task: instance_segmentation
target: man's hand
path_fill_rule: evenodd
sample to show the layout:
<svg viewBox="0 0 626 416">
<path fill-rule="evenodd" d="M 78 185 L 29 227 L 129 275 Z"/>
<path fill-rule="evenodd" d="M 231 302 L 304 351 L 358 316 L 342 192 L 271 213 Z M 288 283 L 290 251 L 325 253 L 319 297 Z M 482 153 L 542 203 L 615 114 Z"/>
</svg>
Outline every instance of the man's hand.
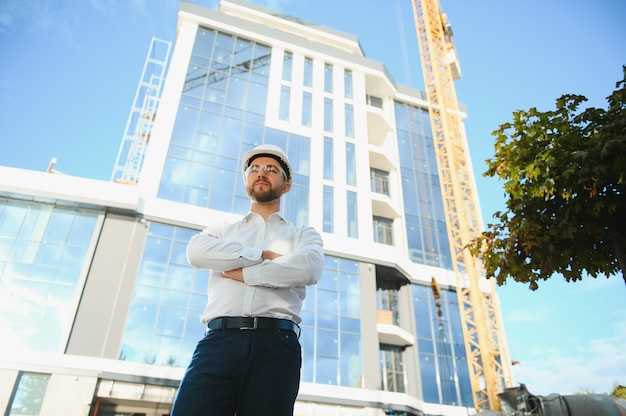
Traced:
<svg viewBox="0 0 626 416">
<path fill-rule="evenodd" d="M 239 269 L 236 269 L 225 271 L 220 272 L 220 275 L 223 277 L 235 280 L 242 282 L 244 281 L 243 274 L 243 269 L 241 268 L 237 268 Z"/>
</svg>

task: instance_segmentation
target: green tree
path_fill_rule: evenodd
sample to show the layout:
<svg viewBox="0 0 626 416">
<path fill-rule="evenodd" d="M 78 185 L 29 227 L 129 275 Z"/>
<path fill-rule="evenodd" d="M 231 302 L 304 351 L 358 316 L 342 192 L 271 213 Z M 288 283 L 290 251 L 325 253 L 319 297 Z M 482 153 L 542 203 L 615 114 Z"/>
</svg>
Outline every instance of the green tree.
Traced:
<svg viewBox="0 0 626 416">
<path fill-rule="evenodd" d="M 593 277 L 614 275 L 625 270 L 626 218 L 625 178 L 626 174 L 626 66 L 623 67 L 624 79 L 616 83 L 616 90 L 607 98 L 608 109 L 589 108 L 579 112 L 579 106 L 588 99 L 579 95 L 565 95 L 556 100 L 556 111 L 541 112 L 534 108 L 513 113 L 513 121 L 501 125 L 493 134 L 496 138 L 494 157 L 486 161 L 488 168 L 483 176 L 498 177 L 505 182 L 506 210 L 497 212 L 492 216 L 500 222 L 488 225 L 485 232 L 467 245 L 472 253 L 483 257 L 487 277 L 495 277 L 500 286 L 510 278 L 519 282 L 529 283 L 531 290 L 537 290 L 539 280 L 546 280 L 555 274 L 561 274 L 568 282 L 580 280 L 585 274 Z"/>
</svg>

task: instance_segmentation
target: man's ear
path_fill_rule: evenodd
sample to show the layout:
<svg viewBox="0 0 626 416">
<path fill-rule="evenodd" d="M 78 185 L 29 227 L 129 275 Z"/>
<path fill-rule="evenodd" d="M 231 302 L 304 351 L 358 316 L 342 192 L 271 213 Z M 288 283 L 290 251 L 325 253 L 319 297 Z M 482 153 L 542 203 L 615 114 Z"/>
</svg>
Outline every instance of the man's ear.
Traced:
<svg viewBox="0 0 626 416">
<path fill-rule="evenodd" d="M 283 187 L 283 193 L 287 193 L 290 189 L 291 187 L 291 183 L 286 181 L 285 180 Z"/>
</svg>

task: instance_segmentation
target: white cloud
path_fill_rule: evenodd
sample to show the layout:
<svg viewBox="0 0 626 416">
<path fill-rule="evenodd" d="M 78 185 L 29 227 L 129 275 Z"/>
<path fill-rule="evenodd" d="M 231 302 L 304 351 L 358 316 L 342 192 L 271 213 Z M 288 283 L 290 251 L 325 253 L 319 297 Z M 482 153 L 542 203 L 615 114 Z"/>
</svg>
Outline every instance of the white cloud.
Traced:
<svg viewBox="0 0 626 416">
<path fill-rule="evenodd" d="M 616 384 L 626 385 L 626 325 L 626 318 L 621 316 L 622 320 L 613 322 L 611 334 L 603 338 L 594 339 L 587 345 L 580 345 L 571 350 L 566 350 L 562 347 L 551 347 L 541 342 L 534 343 L 530 351 L 525 352 L 526 356 L 519 365 L 512 367 L 516 384 L 524 383 L 531 394 L 544 396 L 553 393 L 565 395 L 574 394 L 583 390 L 588 390 L 598 393 L 610 393 Z"/>
</svg>

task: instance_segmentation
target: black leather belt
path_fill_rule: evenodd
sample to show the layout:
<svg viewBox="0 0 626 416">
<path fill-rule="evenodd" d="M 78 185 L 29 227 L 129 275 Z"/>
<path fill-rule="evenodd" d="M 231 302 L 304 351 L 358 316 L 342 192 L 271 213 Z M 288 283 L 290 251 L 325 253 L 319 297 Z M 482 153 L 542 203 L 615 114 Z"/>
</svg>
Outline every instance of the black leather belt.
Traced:
<svg viewBox="0 0 626 416">
<path fill-rule="evenodd" d="M 251 330 L 270 329 L 277 329 L 290 330 L 299 335 L 300 331 L 300 327 L 292 321 L 285 319 L 262 317 L 248 317 L 243 316 L 239 317 L 221 317 L 211 320 L 207 325 L 208 329 L 212 330 L 227 329 Z"/>
</svg>

